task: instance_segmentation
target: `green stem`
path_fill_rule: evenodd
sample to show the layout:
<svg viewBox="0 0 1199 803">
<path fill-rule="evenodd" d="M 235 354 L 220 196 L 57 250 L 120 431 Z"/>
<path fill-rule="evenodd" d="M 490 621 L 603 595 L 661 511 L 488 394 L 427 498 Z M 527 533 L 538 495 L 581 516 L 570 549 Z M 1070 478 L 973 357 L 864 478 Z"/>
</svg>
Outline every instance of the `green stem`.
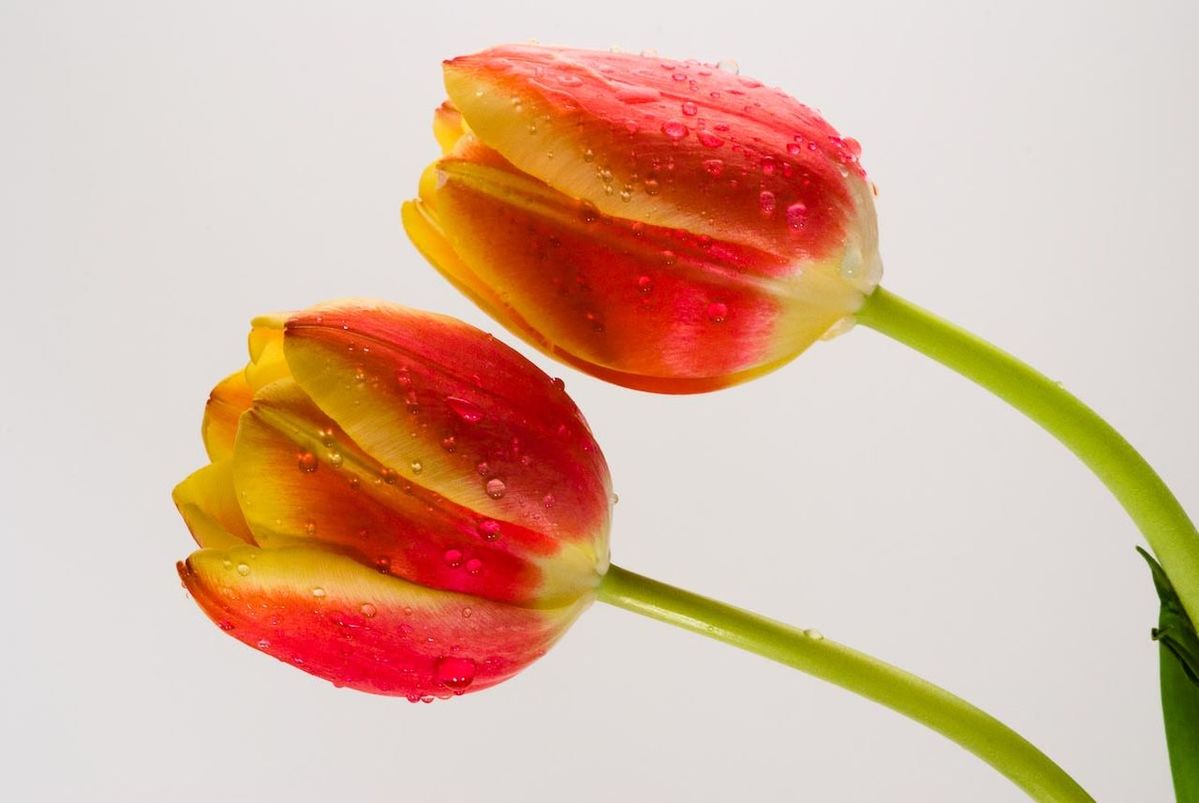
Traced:
<svg viewBox="0 0 1199 803">
<path fill-rule="evenodd" d="M 1137 525 L 1166 572 L 1191 621 L 1199 624 L 1199 533 L 1175 497 L 1154 470 L 1124 438 L 1090 408 L 1053 381 L 1021 361 L 985 341 L 880 287 L 871 295 L 857 316 L 858 321 L 936 360 L 999 396 L 1048 431 L 1084 462 L 1110 490 Z"/>
<path fill-rule="evenodd" d="M 1039 801 L 1093 801 L 1072 778 L 1024 738 L 985 712 L 925 680 L 826 638 L 813 631 L 804 631 L 636 574 L 612 565 L 599 588 L 600 601 L 728 643 L 830 682 L 912 718 L 969 750 L 1013 781 L 1032 798 Z"/>
</svg>

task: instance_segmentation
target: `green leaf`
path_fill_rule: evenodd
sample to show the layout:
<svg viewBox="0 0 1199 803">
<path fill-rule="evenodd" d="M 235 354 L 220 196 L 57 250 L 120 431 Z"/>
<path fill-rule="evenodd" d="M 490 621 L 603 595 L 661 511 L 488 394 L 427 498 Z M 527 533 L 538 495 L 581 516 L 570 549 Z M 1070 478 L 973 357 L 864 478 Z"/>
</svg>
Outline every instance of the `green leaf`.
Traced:
<svg viewBox="0 0 1199 803">
<path fill-rule="evenodd" d="M 1162 706 L 1176 798 L 1179 803 L 1199 803 L 1199 635 L 1183 609 L 1180 601 L 1163 569 L 1146 551 L 1138 547 L 1138 551 L 1149 565 L 1161 605 L 1158 626 L 1150 632 L 1160 646 L 1160 675 Z"/>
</svg>

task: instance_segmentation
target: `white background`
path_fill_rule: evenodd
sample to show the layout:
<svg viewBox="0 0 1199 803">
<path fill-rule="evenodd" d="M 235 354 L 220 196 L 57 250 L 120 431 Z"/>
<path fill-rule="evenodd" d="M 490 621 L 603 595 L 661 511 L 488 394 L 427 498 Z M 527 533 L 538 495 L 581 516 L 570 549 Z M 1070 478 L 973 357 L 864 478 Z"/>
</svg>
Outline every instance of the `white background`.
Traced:
<svg viewBox="0 0 1199 803">
<path fill-rule="evenodd" d="M 596 605 L 542 662 L 495 690 L 430 707 L 345 691 L 279 664 L 221 634 L 183 595 L 172 565 L 192 544 L 168 497 L 172 485 L 204 461 L 197 425 L 209 386 L 242 363 L 249 317 L 345 294 L 383 297 L 498 329 L 421 261 L 398 225 L 398 209 L 435 153 L 429 113 L 440 100 L 440 58 L 520 39 L 741 62 L 742 72 L 785 87 L 864 144 L 864 162 L 878 186 L 886 285 L 1008 347 L 1086 398 L 1142 449 L 1193 512 L 1199 510 L 1196 336 L 1199 105 L 1196 3 L 860 3 L 542 2 L 505 10 L 496 3 L 12 3 L 0 10 L 0 346 L 4 369 L 0 402 L 0 611 L 0 796 L 6 800 L 141 801 L 1016 801 L 1020 793 L 978 760 L 912 722 L 796 672 L 621 611 Z M 1031 738 L 1102 801 L 1171 799 L 1156 691 L 1155 600 L 1134 529 L 1096 480 L 1051 438 L 974 386 L 871 331 L 858 330 L 749 385 L 702 397 L 660 397 L 620 390 L 533 357 L 567 382 L 607 453 L 620 495 L 612 551 L 619 564 L 828 634 L 928 677 L 989 710 Z"/>
</svg>

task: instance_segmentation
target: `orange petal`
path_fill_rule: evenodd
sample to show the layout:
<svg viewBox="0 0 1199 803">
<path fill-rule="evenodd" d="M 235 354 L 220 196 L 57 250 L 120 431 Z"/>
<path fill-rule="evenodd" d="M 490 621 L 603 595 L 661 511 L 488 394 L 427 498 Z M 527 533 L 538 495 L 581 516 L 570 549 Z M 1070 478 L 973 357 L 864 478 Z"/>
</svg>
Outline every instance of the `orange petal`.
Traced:
<svg viewBox="0 0 1199 803">
<path fill-rule="evenodd" d="M 172 498 L 195 540 L 203 548 L 223 548 L 243 543 L 255 543 L 250 530 L 241 512 L 234 487 L 231 459 L 223 459 L 199 469 L 174 488 Z"/>
<path fill-rule="evenodd" d="M 179 566 L 181 578 L 201 608 L 221 629 L 250 646 L 341 686 L 381 694 L 406 696 L 415 701 L 426 695 L 442 697 L 484 689 L 514 675 L 546 651 L 591 600 L 585 599 L 560 609 L 532 609 L 481 600 L 464 595 L 428 589 L 371 570 L 342 555 L 320 549 L 300 547 L 268 550 L 242 546 L 223 550 L 207 549 L 195 553 Z"/>
<path fill-rule="evenodd" d="M 573 198 L 588 201 L 605 214 L 733 241 L 801 263 L 829 260 L 839 264 L 842 253 L 862 252 L 864 275 L 877 263 L 872 195 L 857 160 L 857 143 L 844 139 L 814 111 L 780 91 L 704 64 L 613 53 L 519 45 L 498 47 L 444 64 L 446 90 L 474 133 L 513 164 Z M 866 293 L 874 284 L 864 279 L 850 282 Z"/>
<path fill-rule="evenodd" d="M 224 460 L 232 456 L 238 421 L 242 413 L 249 408 L 253 393 L 245 378 L 245 373 L 243 369 L 228 376 L 213 389 L 206 405 L 202 427 L 202 436 L 207 454 L 212 461 Z"/>
<path fill-rule="evenodd" d="M 786 259 L 739 244 L 609 217 L 521 172 L 469 136 L 435 166 L 437 181 L 423 181 L 420 206 L 406 212 L 405 223 L 424 254 L 483 308 L 540 349 L 614 382 L 660 392 L 695 392 L 724 386 L 770 369 L 794 357 L 862 303 L 860 292 L 818 270 L 795 273 Z"/>
<path fill-rule="evenodd" d="M 450 151 L 466 131 L 465 123 L 460 112 L 450 101 L 446 101 L 435 111 L 433 127 L 434 135 L 444 153 Z"/>
<path fill-rule="evenodd" d="M 523 357 L 486 334 L 453 319 L 393 306 L 349 302 L 320 308 L 291 318 L 286 327 L 285 352 L 291 371 L 308 396 L 366 452 L 403 479 L 488 518 L 510 522 L 581 550 L 591 566 L 606 566 L 610 486 L 606 464 L 582 416 L 560 387 Z"/>
<path fill-rule="evenodd" d="M 234 460 L 234 476 L 239 500 L 258 544 L 265 547 L 321 542 L 367 566 L 430 587 L 464 592 L 500 601 L 558 604 L 591 592 L 600 581 L 594 558 L 553 538 L 508 521 L 489 518 L 443 498 L 416 483 L 405 480 L 368 455 L 312 403 L 293 379 L 273 383 L 256 394 L 253 409 L 243 417 Z"/>
</svg>

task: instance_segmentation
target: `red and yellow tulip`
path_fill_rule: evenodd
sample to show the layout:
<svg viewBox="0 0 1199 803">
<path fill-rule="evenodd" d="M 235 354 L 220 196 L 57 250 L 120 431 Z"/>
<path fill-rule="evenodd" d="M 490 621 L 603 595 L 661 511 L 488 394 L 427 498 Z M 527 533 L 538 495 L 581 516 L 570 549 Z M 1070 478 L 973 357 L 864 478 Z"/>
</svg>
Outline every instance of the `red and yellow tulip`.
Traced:
<svg viewBox="0 0 1199 803">
<path fill-rule="evenodd" d="M 434 132 L 444 154 L 423 174 L 418 199 L 405 204 L 402 217 L 409 235 L 430 261 L 492 316 L 541 350 L 604 379 L 646 390 L 676 393 L 707 391 L 750 378 L 787 362 L 855 313 L 881 277 L 872 189 L 860 167 L 858 143 L 842 137 L 812 109 L 758 82 L 700 62 L 533 46 L 504 46 L 444 63 L 448 101 L 435 113 Z"/>
<path fill-rule="evenodd" d="M 218 384 L 206 407 L 202 434 L 211 462 L 177 486 L 173 498 L 200 548 L 178 567 L 184 583 L 207 616 L 240 641 L 339 685 L 417 700 L 483 689 L 510 677 L 545 652 L 592 600 L 607 567 L 611 492 L 607 465 L 584 420 L 560 384 L 495 339 L 456 320 L 393 306 L 348 302 L 253 321 L 249 365 Z"/>
</svg>

